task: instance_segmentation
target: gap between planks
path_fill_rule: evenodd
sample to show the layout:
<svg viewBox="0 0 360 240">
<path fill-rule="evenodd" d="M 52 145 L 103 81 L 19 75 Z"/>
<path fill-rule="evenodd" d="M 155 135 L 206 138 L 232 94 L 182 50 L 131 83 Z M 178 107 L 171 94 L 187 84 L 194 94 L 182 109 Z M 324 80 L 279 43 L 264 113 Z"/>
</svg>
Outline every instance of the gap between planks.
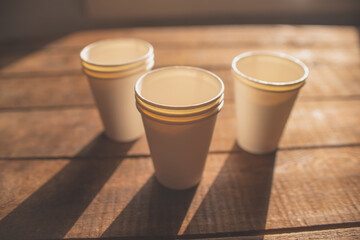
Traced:
<svg viewBox="0 0 360 240">
<path fill-rule="evenodd" d="M 38 160 L 63 160 L 65 159 L 70 160 L 74 160 L 97 159 L 109 159 L 124 158 L 133 159 L 150 158 L 152 154 L 137 154 L 133 155 L 127 155 L 105 156 L 55 156 L 57 157 L 49 156 L 36 156 L 28 157 L 24 156 L 16 157 L 0 157 L 0 161 L 7 161 Z M 346 144 L 330 145 L 308 146 L 293 147 L 283 148 L 278 148 L 276 152 L 303 150 L 324 149 L 335 148 L 360 147 L 360 143 L 350 143 Z M 237 151 L 233 151 L 209 151 L 208 155 L 225 154 L 236 154 L 241 153 L 242 150 Z"/>
<path fill-rule="evenodd" d="M 175 236 L 179 239 L 190 239 L 188 238 L 194 239 L 209 238 L 227 237 L 260 236 L 277 234 L 281 234 L 301 232 L 308 232 L 326 230 L 340 229 L 360 227 L 360 222 L 346 222 L 344 223 L 330 224 L 320 225 L 316 225 L 300 227 L 282 228 L 277 229 L 257 230 L 251 231 L 229 232 L 221 233 L 203 234 L 185 235 L 179 236 Z"/>
<path fill-rule="evenodd" d="M 83 74 L 81 69 L 77 70 L 73 70 L 55 71 L 57 70 L 49 71 L 26 71 L 22 72 L 20 71 L 16 71 L 8 73 L 2 73 L 0 70 L 0 79 L 1 81 L 6 80 L 10 80 L 16 78 L 20 78 L 49 77 L 73 76 L 81 75 Z M 218 65 L 205 65 L 197 64 L 196 67 L 205 69 L 211 71 L 231 70 L 231 63 L 228 64 Z M 309 63 L 305 64 L 310 68 L 319 67 L 326 66 L 324 67 L 331 66 L 337 66 L 337 64 L 333 64 L 317 62 L 313 62 L 315 63 Z M 348 67 L 352 67 L 357 68 L 359 64 L 347 64 L 344 66 Z M 155 67 L 154 69 L 170 66 L 168 65 L 164 65 L 163 64 Z"/>
<path fill-rule="evenodd" d="M 16 112 L 45 111 L 58 110 L 79 109 L 91 109 L 96 108 L 96 104 L 92 104 L 90 103 L 88 104 L 72 104 L 64 105 L 42 106 L 37 106 L 15 107 L 0 107 L 0 115 L 3 111 L 4 113 L 9 112 Z M 343 96 L 339 95 L 335 95 L 333 96 L 299 96 L 297 100 L 298 101 L 314 102 L 319 101 L 335 101 L 333 100 L 341 101 L 345 101 L 360 100 L 360 95 L 351 95 Z"/>
<path fill-rule="evenodd" d="M 268 235 L 286 234 L 306 232 L 311 232 L 342 229 L 356 228 L 360 227 L 360 222 L 347 222 L 345 223 L 317 225 L 301 227 L 285 228 L 274 229 L 260 230 L 248 231 L 230 232 L 226 232 L 203 234 L 189 234 L 183 235 L 161 236 L 126 236 L 122 237 L 92 238 L 66 238 L 66 240 L 70 240 L 101 239 L 113 240 L 118 239 L 124 240 L 122 239 L 211 239 L 233 237 L 262 237 Z"/>
<path fill-rule="evenodd" d="M 258 47 L 267 46 L 270 44 L 275 47 L 276 46 L 284 46 L 296 48 L 308 48 L 325 49 L 329 48 L 329 45 L 318 45 L 309 43 L 305 44 L 300 44 L 293 41 L 289 41 L 285 43 L 281 42 L 264 42 L 247 40 L 243 41 L 235 40 L 236 41 L 216 42 L 207 41 L 191 42 L 153 42 L 152 45 L 158 49 L 177 48 L 188 48 L 192 49 L 207 48 L 215 48 L 222 47 L 220 48 L 246 47 Z M 11 46 L 8 44 L 0 43 L 0 49 L 3 53 L 7 54 L 16 53 L 23 54 L 27 54 L 31 52 L 42 50 L 43 51 L 57 51 L 61 52 L 65 51 L 71 53 L 76 52 L 80 52 L 87 44 L 80 44 L 69 46 L 64 45 L 64 46 L 51 45 L 51 42 L 43 45 L 24 46 L 20 44 Z M 333 47 L 339 47 L 347 49 L 354 47 L 352 40 L 347 42 L 336 42 L 330 45 Z M 183 34 L 186 34 L 185 30 Z"/>
</svg>

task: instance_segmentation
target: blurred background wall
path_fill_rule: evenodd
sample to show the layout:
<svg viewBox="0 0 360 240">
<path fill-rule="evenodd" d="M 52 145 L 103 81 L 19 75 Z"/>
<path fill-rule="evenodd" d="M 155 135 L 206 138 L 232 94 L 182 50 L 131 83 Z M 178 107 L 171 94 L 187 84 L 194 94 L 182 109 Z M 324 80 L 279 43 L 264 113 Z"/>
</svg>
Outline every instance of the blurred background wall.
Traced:
<svg viewBox="0 0 360 240">
<path fill-rule="evenodd" d="M 22 38 L 33 38 L 52 35 L 54 36 L 68 33 L 74 31 L 90 29 L 144 26 L 189 25 L 220 24 L 315 24 L 338 25 L 360 25 L 360 0 L 0 0 L 0 41 L 9 41 Z"/>
</svg>

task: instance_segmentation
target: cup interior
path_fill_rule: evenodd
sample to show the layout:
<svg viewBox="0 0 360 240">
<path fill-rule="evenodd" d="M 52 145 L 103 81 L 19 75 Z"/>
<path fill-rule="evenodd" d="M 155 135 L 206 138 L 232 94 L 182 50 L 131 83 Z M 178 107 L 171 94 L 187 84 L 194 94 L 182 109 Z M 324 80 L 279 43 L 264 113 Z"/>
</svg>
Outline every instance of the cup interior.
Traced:
<svg viewBox="0 0 360 240">
<path fill-rule="evenodd" d="M 125 39 L 111 39 L 99 41 L 89 45 L 83 49 L 80 55 L 82 60 L 90 64 L 102 66 L 110 66 L 127 64 L 143 60 L 152 53 L 152 49 L 151 45 L 144 41 L 137 39 Z"/>
<path fill-rule="evenodd" d="M 168 106 L 187 106 L 203 104 L 218 98 L 223 92 L 224 88 L 223 84 L 217 76 L 207 71 L 200 69 L 188 67 L 169 67 L 152 71 L 142 77 L 137 83 L 136 88 L 137 93 L 143 98 L 152 103 Z"/>
<path fill-rule="evenodd" d="M 271 83 L 289 83 L 297 81 L 302 79 L 306 74 L 306 70 L 302 65 L 295 61 L 291 59 L 284 57 L 276 55 L 258 53 L 260 54 L 255 54 L 246 56 L 239 58 L 235 64 L 235 66 L 239 73 L 244 77 L 251 80 L 256 80 Z"/>
</svg>

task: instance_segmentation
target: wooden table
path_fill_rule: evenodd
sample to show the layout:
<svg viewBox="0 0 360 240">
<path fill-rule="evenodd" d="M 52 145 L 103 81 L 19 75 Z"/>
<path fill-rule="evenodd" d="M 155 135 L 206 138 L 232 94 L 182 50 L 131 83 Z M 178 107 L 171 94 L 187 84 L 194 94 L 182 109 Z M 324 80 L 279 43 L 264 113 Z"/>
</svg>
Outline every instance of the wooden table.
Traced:
<svg viewBox="0 0 360 240">
<path fill-rule="evenodd" d="M 139 239 L 148 237 L 238 239 L 293 239 L 336 238 L 351 239 L 360 238 L 360 59 L 358 30 L 352 27 L 298 26 L 244 26 L 137 28 L 75 32 L 57 39 L 14 42 L 0 45 L 0 173 L 0 239 L 43 239 L 128 238 Z M 80 69 L 79 53 L 82 47 L 96 40 L 114 37 L 133 37 L 145 39 L 155 45 L 156 67 L 172 65 L 189 65 L 205 68 L 222 77 L 226 87 L 225 105 L 218 119 L 202 182 L 197 188 L 184 191 L 171 191 L 160 186 L 154 178 L 152 162 L 145 137 L 128 144 L 115 143 L 104 137 L 102 125 L 87 82 Z M 249 50 L 270 50 L 283 51 L 304 61 L 310 67 L 310 76 L 297 101 L 287 125 L 277 153 L 259 156 L 246 153 L 235 144 L 235 128 L 233 86 L 229 64 L 237 54 Z"/>
</svg>

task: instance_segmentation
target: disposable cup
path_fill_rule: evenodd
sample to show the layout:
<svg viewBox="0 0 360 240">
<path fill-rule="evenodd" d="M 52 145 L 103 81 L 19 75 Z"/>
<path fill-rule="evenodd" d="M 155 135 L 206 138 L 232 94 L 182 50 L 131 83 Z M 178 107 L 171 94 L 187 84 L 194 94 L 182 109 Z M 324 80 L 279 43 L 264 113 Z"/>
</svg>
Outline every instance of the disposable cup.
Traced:
<svg viewBox="0 0 360 240">
<path fill-rule="evenodd" d="M 116 141 L 123 142 L 131 141 L 141 136 L 144 131 L 141 116 L 137 111 L 134 96 L 134 86 L 139 77 L 149 71 L 154 65 L 154 58 L 153 47 L 148 43 L 142 40 L 127 38 L 122 38 L 118 39 L 108 39 L 93 43 L 87 46 L 81 51 L 80 55 L 83 72 L 87 77 L 103 123 L 106 135 L 110 138 Z"/>
<path fill-rule="evenodd" d="M 218 112 L 220 111 L 223 105 L 224 93 L 224 86 L 220 78 L 213 74 L 205 70 L 197 68 L 177 66 L 175 67 L 168 67 L 154 70 L 142 76 L 137 82 L 135 88 L 137 107 L 142 116 L 144 127 L 152 158 L 155 170 L 155 175 L 158 181 L 166 187 L 173 189 L 185 189 L 190 188 L 196 185 L 200 182 L 207 156 Z"/>
<path fill-rule="evenodd" d="M 250 153 L 259 154 L 263 154 L 275 151 L 277 149 L 279 141 L 288 118 L 298 94 L 300 88 L 304 85 L 308 75 L 308 68 L 300 60 L 282 53 L 270 52 L 248 52 L 235 57 L 232 63 L 232 72 L 234 79 L 235 102 L 236 114 L 237 142 L 239 146 Z"/>
</svg>

